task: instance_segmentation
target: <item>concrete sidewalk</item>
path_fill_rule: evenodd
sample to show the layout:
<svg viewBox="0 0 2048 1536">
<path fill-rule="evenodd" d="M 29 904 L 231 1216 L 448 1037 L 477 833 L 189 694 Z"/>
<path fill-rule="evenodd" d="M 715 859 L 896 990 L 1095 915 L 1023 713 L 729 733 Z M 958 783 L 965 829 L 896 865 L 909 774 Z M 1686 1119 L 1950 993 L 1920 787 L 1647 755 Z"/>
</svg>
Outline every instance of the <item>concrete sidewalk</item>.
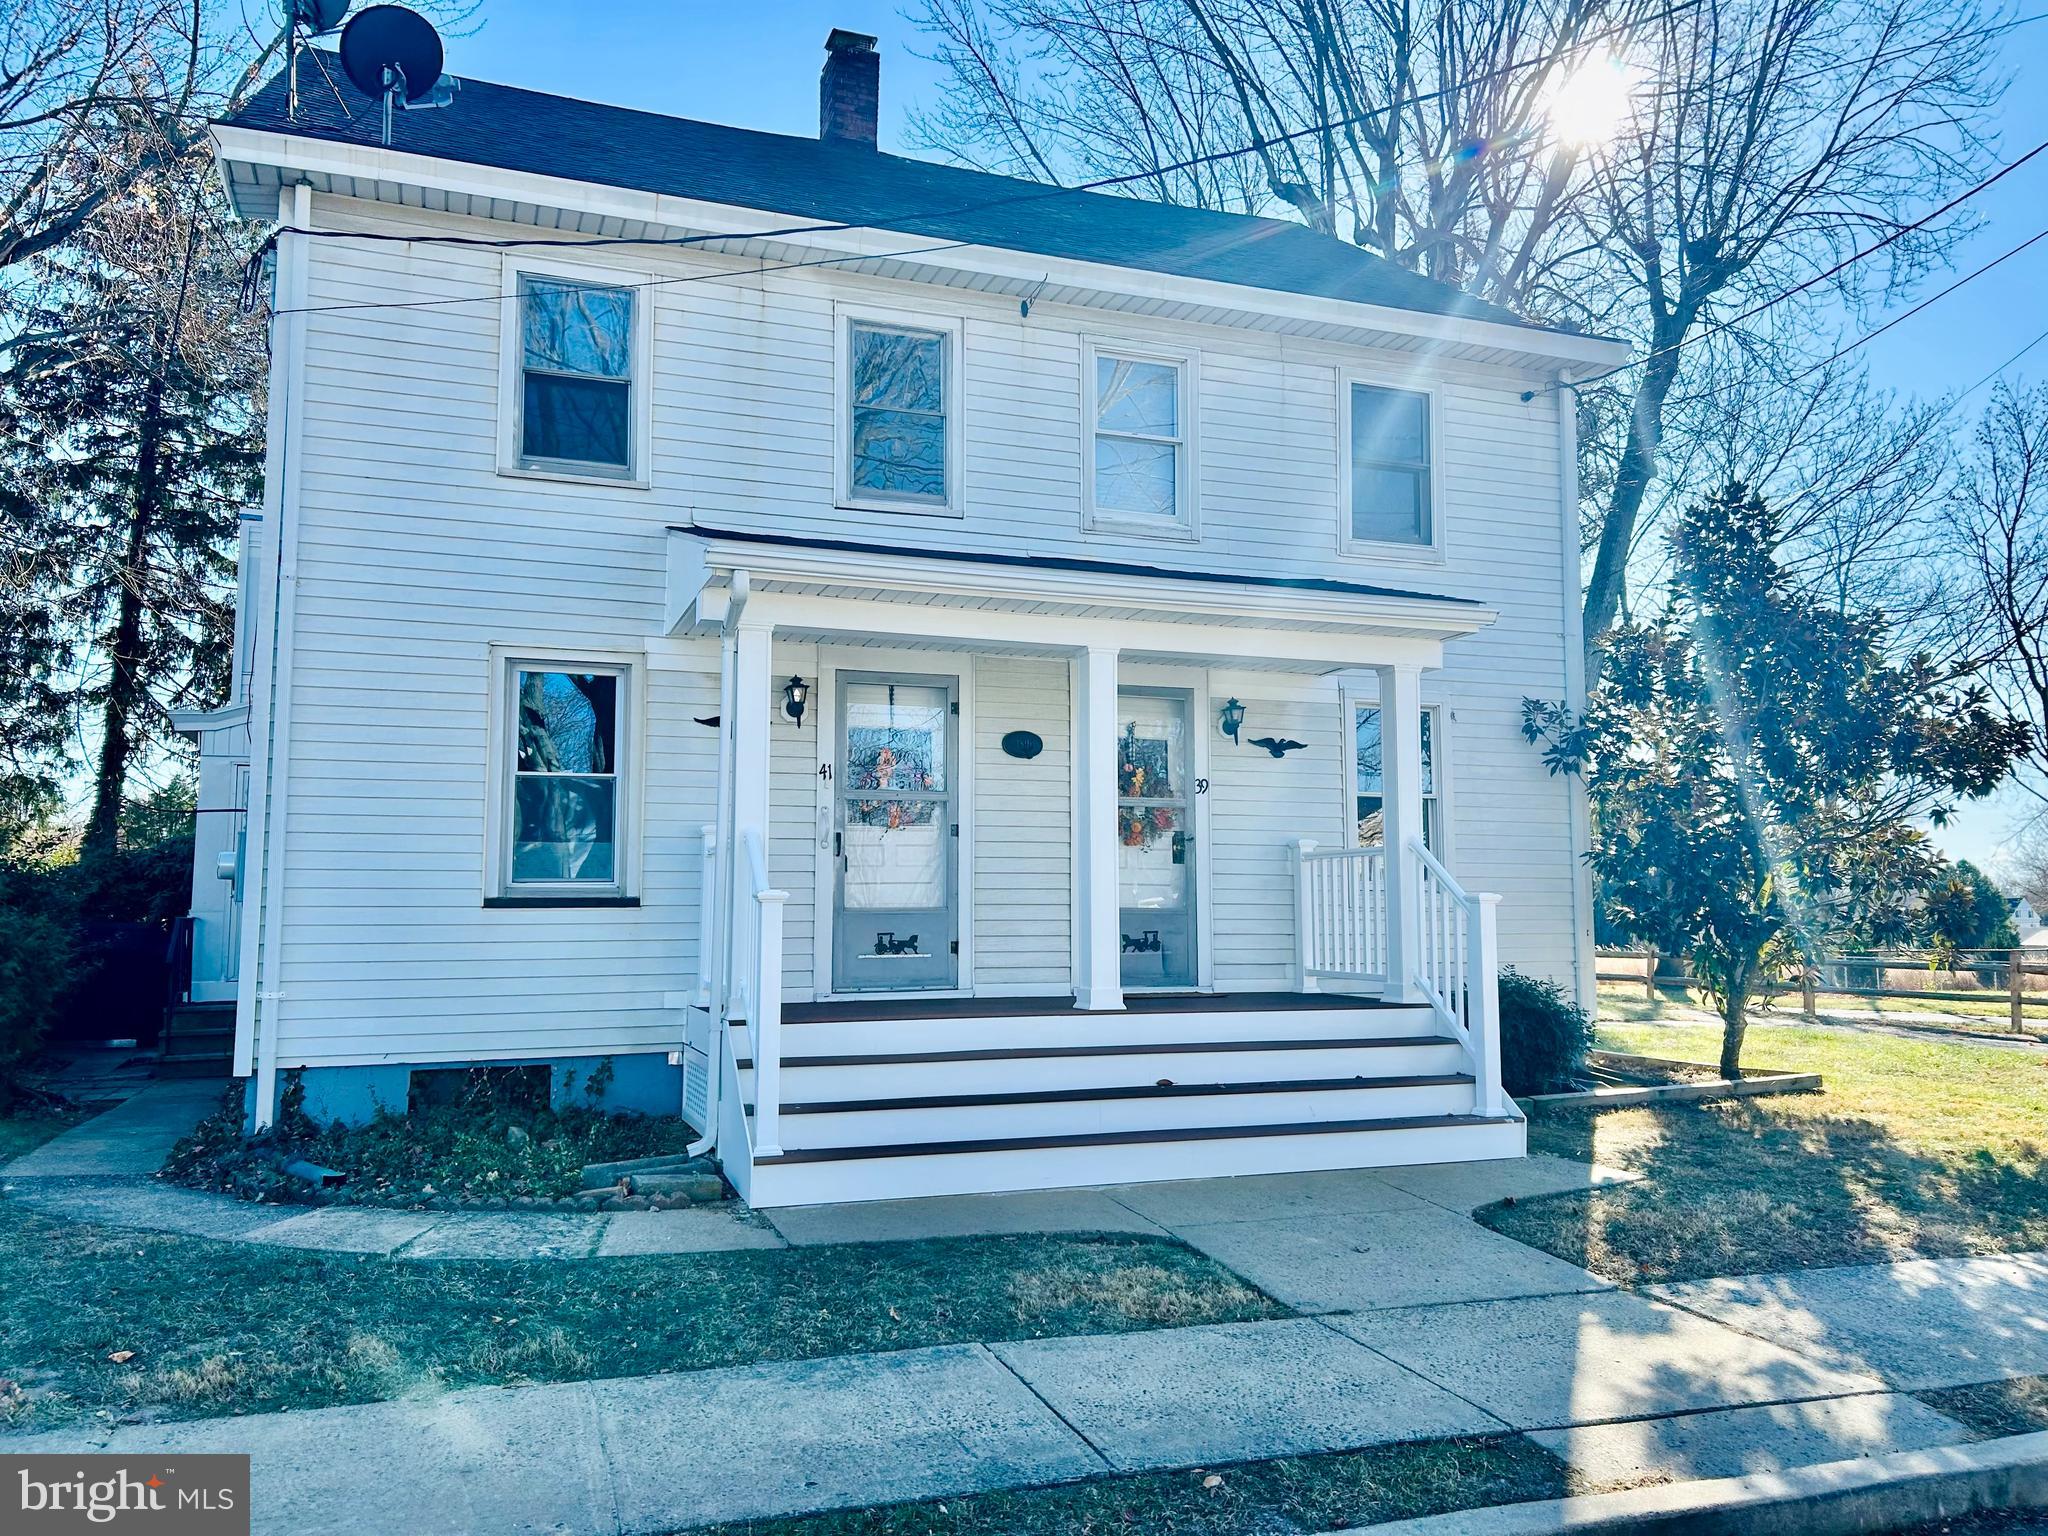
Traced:
<svg viewBox="0 0 2048 1536">
<path fill-rule="evenodd" d="M 1900 1386 L 1962 1385 L 2048 1365 L 2012 1343 L 2042 1334 L 2044 1256 L 2005 1260 L 1931 1261 L 1750 1280 L 1664 1300 L 1610 1289 L 1123 1335 L 966 1345 L 574 1384 L 465 1390 L 419 1401 L 0 1439 L 4 1451 L 251 1452 L 258 1530 L 286 1533 L 543 1531 L 608 1536 L 1027 1486 L 1120 1472 L 1220 1463 L 1474 1433 L 1526 1432 L 1598 1481 L 1731 1476 L 1968 1441 L 1966 1429 L 1899 1392 Z M 1818 1343 L 1812 1355 L 1691 1310 L 1752 1305 L 1769 1296 L 1771 1332 Z M 1857 1351 L 1858 1319 L 1885 1318 L 1867 1358 Z"/>
<path fill-rule="evenodd" d="M 57 1136 L 4 1166 L 6 1178 L 99 1177 L 145 1177 L 159 1170 L 173 1148 L 219 1104 L 223 1091 L 220 1083 L 202 1080 L 153 1082 L 114 1107 Z"/>
</svg>

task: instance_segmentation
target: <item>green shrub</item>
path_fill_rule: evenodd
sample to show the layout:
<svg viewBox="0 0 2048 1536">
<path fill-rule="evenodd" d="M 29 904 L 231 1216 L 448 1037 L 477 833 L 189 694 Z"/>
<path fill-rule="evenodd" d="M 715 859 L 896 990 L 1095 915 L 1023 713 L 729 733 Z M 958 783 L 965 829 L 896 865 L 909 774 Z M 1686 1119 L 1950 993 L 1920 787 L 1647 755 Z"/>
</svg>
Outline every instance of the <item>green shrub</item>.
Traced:
<svg viewBox="0 0 2048 1536">
<path fill-rule="evenodd" d="M 1591 1043 L 1592 1023 L 1585 1011 L 1555 982 L 1524 975 L 1510 968 L 1502 971 L 1498 979 L 1502 1040 L 1502 1070 L 1506 1091 L 1515 1095 L 1568 1091 L 1581 1085 L 1584 1057 Z"/>
<path fill-rule="evenodd" d="M 38 1050 L 69 984 L 73 939 L 70 925 L 47 912 L 0 911 L 0 1112 L 13 1102 L 15 1072 Z"/>
</svg>

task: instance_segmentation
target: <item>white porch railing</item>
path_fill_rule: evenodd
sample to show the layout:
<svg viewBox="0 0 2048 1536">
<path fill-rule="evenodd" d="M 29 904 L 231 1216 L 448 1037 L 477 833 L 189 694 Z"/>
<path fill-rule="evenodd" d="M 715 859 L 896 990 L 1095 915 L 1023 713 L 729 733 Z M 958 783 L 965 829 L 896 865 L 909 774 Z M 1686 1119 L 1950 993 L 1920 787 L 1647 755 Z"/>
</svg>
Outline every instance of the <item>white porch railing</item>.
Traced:
<svg viewBox="0 0 2048 1536">
<path fill-rule="evenodd" d="M 1480 1114 L 1503 1115 L 1511 1112 L 1501 1079 L 1496 911 L 1500 896 L 1488 893 L 1468 894 L 1438 859 L 1419 841 L 1410 841 L 1408 871 L 1418 882 L 1415 982 L 1438 1015 L 1452 1027 L 1470 1058 Z"/>
<path fill-rule="evenodd" d="M 1317 979 L 1367 983 L 1384 982 L 1388 974 L 1385 873 L 1382 847 L 1324 848 L 1304 838 L 1292 844 L 1296 878 L 1297 981 L 1302 990 L 1309 990 Z"/>
<path fill-rule="evenodd" d="M 1322 849 L 1306 838 L 1290 845 L 1294 863 L 1298 985 L 1308 991 L 1320 980 L 1379 986 L 1390 996 L 1408 996 L 1428 1003 L 1466 1051 L 1476 1087 L 1479 1113 L 1503 1116 L 1511 1111 L 1501 1080 L 1495 894 L 1467 894 L 1443 864 L 1418 841 L 1410 841 L 1400 875 L 1413 886 L 1414 932 L 1403 936 L 1389 907 L 1398 897 L 1392 888 L 1383 847 Z"/>
<path fill-rule="evenodd" d="M 754 1096 L 752 1150 L 755 1157 L 779 1155 L 779 1084 L 784 908 L 788 892 L 769 886 L 760 830 L 750 827 L 741 832 L 741 876 L 747 884 L 742 898 L 735 903 L 732 960 L 733 975 L 726 1014 L 728 1034 L 732 1019 L 744 1019 L 751 1047 Z"/>
</svg>

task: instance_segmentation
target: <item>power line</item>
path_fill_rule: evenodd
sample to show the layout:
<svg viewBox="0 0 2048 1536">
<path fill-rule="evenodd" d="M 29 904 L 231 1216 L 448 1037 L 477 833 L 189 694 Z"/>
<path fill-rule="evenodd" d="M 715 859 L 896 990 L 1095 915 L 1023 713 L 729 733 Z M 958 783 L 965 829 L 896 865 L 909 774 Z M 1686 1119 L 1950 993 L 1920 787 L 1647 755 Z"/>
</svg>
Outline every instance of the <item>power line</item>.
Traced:
<svg viewBox="0 0 2048 1536">
<path fill-rule="evenodd" d="M 958 240 L 885 252 L 851 253 L 838 256 L 762 265 L 734 272 L 720 271 L 651 279 L 640 282 L 605 285 L 619 289 L 637 291 L 711 280 L 729 280 L 782 271 L 860 261 L 885 261 L 959 248 L 974 243 Z M 409 301 L 370 301 L 359 303 L 292 307 L 273 311 L 273 317 L 300 313 L 317 314 L 354 310 L 411 309 L 485 303 L 501 303 L 519 296 L 515 293 L 489 293 L 441 299 Z"/>
<path fill-rule="evenodd" d="M 1719 335 L 1814 287 L 1928 225 L 2048 151 L 2048 141 L 2042 142 L 1937 208 L 1847 256 L 1825 270 L 1738 313 L 1638 358 L 1572 383 L 1573 388 L 1582 389 Z M 1565 386 L 1553 384 L 1522 393 L 1524 403 Z"/>
<path fill-rule="evenodd" d="M 1957 405 L 2003 373 L 2035 348 L 2048 340 L 2048 330 L 2044 330 L 2018 350 L 1948 402 L 1950 409 Z"/>
<path fill-rule="evenodd" d="M 1826 367 L 1916 315 L 2005 262 L 2048 237 L 2048 227 L 2038 232 L 1874 329 L 1857 337 L 1826 358 L 1808 367 L 1787 382 L 1793 384 Z"/>
<path fill-rule="evenodd" d="M 1248 143 L 1137 171 L 1098 178 L 1071 186 L 1034 184 L 1014 194 L 940 210 L 900 210 L 864 221 L 815 222 L 753 232 L 728 232 L 672 237 L 641 236 L 508 238 L 459 235 L 415 235 L 337 230 L 310 230 L 289 226 L 273 231 L 249 262 L 252 280 L 244 289 L 253 291 L 253 275 L 261 261 L 282 235 L 494 249 L 534 248 L 685 247 L 740 238 L 769 239 L 808 234 L 891 228 L 897 223 L 956 218 L 1022 203 L 1092 192 L 1144 181 L 1278 147 L 1306 137 L 1367 123 L 1396 109 L 1391 105 L 1351 115 L 1318 121 L 1283 134 L 1258 136 Z M 1569 53 L 1698 7 L 1705 0 L 1681 0 L 1658 13 L 1575 39 L 1566 48 L 1507 63 L 1405 99 L 1404 105 L 1420 105 L 1522 70 L 1555 64 Z"/>
</svg>

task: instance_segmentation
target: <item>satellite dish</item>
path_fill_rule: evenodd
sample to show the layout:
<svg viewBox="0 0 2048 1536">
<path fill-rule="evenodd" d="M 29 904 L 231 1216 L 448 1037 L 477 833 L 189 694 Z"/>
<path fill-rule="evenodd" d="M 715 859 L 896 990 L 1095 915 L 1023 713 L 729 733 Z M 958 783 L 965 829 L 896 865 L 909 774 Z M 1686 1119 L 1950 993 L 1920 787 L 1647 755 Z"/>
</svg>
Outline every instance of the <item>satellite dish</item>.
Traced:
<svg viewBox="0 0 2048 1536">
<path fill-rule="evenodd" d="M 338 46 L 343 67 L 353 84 L 367 96 L 384 97 L 392 93 L 411 103 L 432 94 L 443 70 L 443 44 L 431 24 L 415 12 L 399 5 L 379 4 L 357 13 L 344 29 Z M 315 0 L 322 4 L 334 4 L 336 0 Z"/>
<path fill-rule="evenodd" d="M 294 24 L 313 34 L 330 32 L 340 25 L 347 12 L 350 0 L 291 0 L 291 15 Z"/>
</svg>

